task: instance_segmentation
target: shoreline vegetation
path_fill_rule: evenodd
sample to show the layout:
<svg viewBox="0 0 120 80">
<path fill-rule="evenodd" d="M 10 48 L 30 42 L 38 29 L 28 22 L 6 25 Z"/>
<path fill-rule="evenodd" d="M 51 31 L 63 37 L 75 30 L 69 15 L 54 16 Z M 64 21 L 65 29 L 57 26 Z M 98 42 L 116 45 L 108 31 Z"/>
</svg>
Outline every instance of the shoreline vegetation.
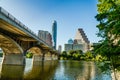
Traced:
<svg viewBox="0 0 120 80">
<path fill-rule="evenodd" d="M 92 52 L 94 51 L 88 51 L 84 53 L 80 50 L 69 50 L 71 51 L 66 52 L 68 51 L 63 51 L 59 56 L 60 60 L 79 60 L 92 61 L 101 61 L 99 62 L 104 61 L 109 61 L 109 59 L 107 57 L 103 56 L 102 56 L 99 54 L 97 54 L 97 55 Z"/>
<path fill-rule="evenodd" d="M 96 49 L 92 50 L 94 51 L 89 51 L 84 53 L 80 50 L 73 50 L 67 51 L 69 52 L 64 51 L 61 53 L 59 58 L 61 59 L 59 60 L 75 60 L 82 61 L 80 60 L 85 61 L 94 61 L 99 68 L 100 68 L 103 73 L 110 72 L 111 73 L 111 77 L 115 80 L 119 80 L 120 78 L 119 74 L 120 76 L 120 60 L 119 62 L 120 58 L 120 55 L 117 56 L 113 55 L 112 56 L 110 59 L 107 55 L 103 55 L 99 53 L 94 52 L 100 48 Z"/>
</svg>

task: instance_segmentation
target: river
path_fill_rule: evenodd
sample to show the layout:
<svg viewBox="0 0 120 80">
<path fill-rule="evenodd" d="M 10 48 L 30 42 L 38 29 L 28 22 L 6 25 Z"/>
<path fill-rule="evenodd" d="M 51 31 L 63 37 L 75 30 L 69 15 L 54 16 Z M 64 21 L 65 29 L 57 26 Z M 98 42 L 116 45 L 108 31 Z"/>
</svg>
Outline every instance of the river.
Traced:
<svg viewBox="0 0 120 80">
<path fill-rule="evenodd" d="M 39 62 L 39 64 L 34 64 L 33 66 L 32 62 L 32 59 L 26 59 L 26 66 L 20 66 L 4 65 L 0 65 L 0 80 L 112 80 L 110 70 L 109 70 L 106 72 L 102 71 L 99 66 L 94 63 L 96 62 L 86 61 L 73 61 L 67 60 L 53 61 L 49 61 Z M 2 60 L 2 58 L 0 58 L 0 63 Z"/>
</svg>

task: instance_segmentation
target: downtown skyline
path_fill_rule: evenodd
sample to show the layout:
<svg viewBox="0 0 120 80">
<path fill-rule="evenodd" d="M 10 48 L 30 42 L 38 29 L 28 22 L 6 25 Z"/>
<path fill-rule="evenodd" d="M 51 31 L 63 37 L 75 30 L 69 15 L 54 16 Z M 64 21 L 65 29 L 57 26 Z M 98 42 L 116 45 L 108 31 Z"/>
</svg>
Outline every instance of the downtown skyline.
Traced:
<svg viewBox="0 0 120 80">
<path fill-rule="evenodd" d="M 94 17 L 96 16 L 97 12 L 97 1 L 95 0 L 34 0 L 36 1 L 32 0 L 0 0 L 0 6 L 2 7 L 14 16 L 24 24 L 37 34 L 38 34 L 38 30 L 45 30 L 50 32 L 51 34 L 52 32 L 52 24 L 55 19 L 57 22 L 57 46 L 60 45 L 62 45 L 63 48 L 63 46 L 70 38 L 74 38 L 75 36 L 75 34 L 78 28 L 83 28 L 87 36 L 91 43 L 96 42 L 97 42 L 101 39 L 99 38 L 98 38 L 96 34 L 98 31 L 96 27 L 97 23 L 98 23 Z"/>
</svg>

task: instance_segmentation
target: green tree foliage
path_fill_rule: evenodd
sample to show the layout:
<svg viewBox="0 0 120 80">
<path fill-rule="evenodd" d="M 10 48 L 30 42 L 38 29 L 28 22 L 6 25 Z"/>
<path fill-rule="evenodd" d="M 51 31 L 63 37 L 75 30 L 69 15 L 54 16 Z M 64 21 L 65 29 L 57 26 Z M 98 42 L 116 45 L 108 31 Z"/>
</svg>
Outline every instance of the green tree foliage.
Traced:
<svg viewBox="0 0 120 80">
<path fill-rule="evenodd" d="M 92 51 L 88 51 L 84 53 L 80 50 L 71 50 L 67 52 L 65 51 L 63 51 L 61 55 L 60 53 L 60 59 L 63 60 L 85 60 L 90 61 L 88 60 L 97 61 L 101 61 L 99 62 L 108 60 L 107 57 L 99 54 L 94 55 Z"/>
<path fill-rule="evenodd" d="M 27 58 L 32 58 L 33 54 L 31 52 L 27 52 L 26 57 Z"/>
<path fill-rule="evenodd" d="M 85 58 L 88 59 L 88 60 L 93 58 L 93 54 L 89 51 L 85 53 Z"/>
<path fill-rule="evenodd" d="M 94 47 L 95 53 L 102 54 L 100 55 L 107 56 L 109 60 L 110 58 L 113 63 L 113 59 L 114 59 L 116 62 L 118 58 L 113 58 L 114 55 L 115 56 L 120 56 L 120 0 L 98 0 L 98 6 L 97 4 L 98 9 L 98 13 L 95 18 L 97 19 L 98 22 L 99 20 L 99 24 L 97 26 L 98 30 L 99 28 L 99 33 L 97 34 L 98 36 L 103 38 L 99 44 Z"/>
<path fill-rule="evenodd" d="M 80 50 L 71 50 L 67 52 L 65 51 L 64 50 L 60 56 L 60 60 L 61 59 L 67 60 L 65 59 L 74 60 L 80 60 L 80 57 L 83 52 Z"/>
<path fill-rule="evenodd" d="M 60 56 L 60 59 L 65 60 L 67 59 L 67 52 L 65 51 L 64 50 Z"/>
<path fill-rule="evenodd" d="M 98 36 L 102 37 L 103 39 L 100 44 L 100 45 L 96 46 L 98 47 L 99 46 L 99 50 L 102 50 L 101 54 L 102 53 L 106 53 L 107 56 L 112 57 L 110 55 L 117 55 L 118 55 L 120 51 L 119 52 L 120 46 L 120 0 L 99 0 L 99 2 L 97 6 L 98 6 L 98 12 L 100 12 L 96 15 L 96 19 L 100 22 L 97 26 L 97 27 L 99 30 Z M 109 55 L 108 54 L 108 53 L 111 54 Z"/>
<path fill-rule="evenodd" d="M 90 51 L 89 51 L 85 53 L 84 53 L 80 50 L 71 50 L 67 52 L 65 51 L 64 50 L 60 56 L 60 59 L 64 60 L 68 59 L 66 60 L 94 60 L 94 57 L 92 52 Z"/>
<path fill-rule="evenodd" d="M 0 57 L 4 56 L 3 55 L 3 53 L 0 53 Z"/>
</svg>

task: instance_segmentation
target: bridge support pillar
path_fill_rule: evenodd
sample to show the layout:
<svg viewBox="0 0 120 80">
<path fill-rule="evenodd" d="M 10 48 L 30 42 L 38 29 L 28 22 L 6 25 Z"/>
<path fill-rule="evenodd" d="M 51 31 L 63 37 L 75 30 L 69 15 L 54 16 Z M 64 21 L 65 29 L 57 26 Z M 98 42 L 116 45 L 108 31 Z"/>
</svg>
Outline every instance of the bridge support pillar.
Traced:
<svg viewBox="0 0 120 80">
<path fill-rule="evenodd" d="M 54 54 L 52 56 L 52 60 L 58 60 L 58 56 Z"/>
<path fill-rule="evenodd" d="M 52 60 L 52 56 L 51 53 L 47 53 L 46 55 L 45 53 L 44 60 Z"/>
<path fill-rule="evenodd" d="M 11 65 L 25 65 L 25 58 L 23 54 L 19 54 L 9 53 L 10 54 L 3 55 L 3 59 L 2 64 Z"/>
<path fill-rule="evenodd" d="M 43 56 L 41 55 L 33 55 L 33 62 L 32 60 L 33 65 L 40 65 L 43 59 Z"/>
</svg>

